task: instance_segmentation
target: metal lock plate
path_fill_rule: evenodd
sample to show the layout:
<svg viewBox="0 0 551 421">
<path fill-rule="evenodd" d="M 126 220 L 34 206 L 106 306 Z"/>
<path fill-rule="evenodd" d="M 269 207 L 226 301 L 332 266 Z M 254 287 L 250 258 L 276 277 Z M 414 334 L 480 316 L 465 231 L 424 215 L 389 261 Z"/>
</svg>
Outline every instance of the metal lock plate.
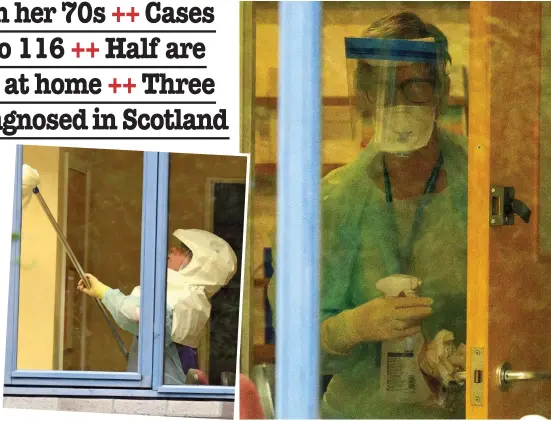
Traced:
<svg viewBox="0 0 551 421">
<path fill-rule="evenodd" d="M 483 406 L 484 404 L 483 400 L 484 392 L 484 352 L 483 348 L 471 348 L 471 371 L 470 377 L 471 381 L 470 386 L 470 402 L 472 406 Z"/>
<path fill-rule="evenodd" d="M 526 223 L 530 222 L 531 211 L 527 205 L 521 201 L 515 198 L 515 189 L 512 187 L 492 185 L 490 189 L 490 225 L 493 226 L 514 225 L 515 221 L 515 215 L 517 215 Z"/>
<path fill-rule="evenodd" d="M 490 203 L 490 226 L 510 225 L 514 225 L 514 214 L 510 208 L 510 204 L 514 199 L 515 191 L 514 193 L 514 188 L 494 185 L 491 186 Z"/>
</svg>

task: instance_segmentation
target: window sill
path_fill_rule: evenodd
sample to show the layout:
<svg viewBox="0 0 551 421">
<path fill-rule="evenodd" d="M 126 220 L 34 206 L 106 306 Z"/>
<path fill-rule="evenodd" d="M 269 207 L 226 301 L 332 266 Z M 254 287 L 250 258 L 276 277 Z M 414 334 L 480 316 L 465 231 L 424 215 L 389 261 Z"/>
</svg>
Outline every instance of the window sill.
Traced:
<svg viewBox="0 0 551 421">
<path fill-rule="evenodd" d="M 122 398 L 145 399 L 172 400 L 205 400 L 234 401 L 234 387 L 229 390 L 219 390 L 227 388 L 218 387 L 196 386 L 175 386 L 177 387 L 165 386 L 161 387 L 159 391 L 147 389 L 116 389 L 82 388 L 44 387 L 24 387 L 4 386 L 4 398 L 9 397 L 45 397 L 68 398 L 88 398 L 92 399 L 105 398 Z M 190 391 L 190 387 L 197 390 Z"/>
</svg>

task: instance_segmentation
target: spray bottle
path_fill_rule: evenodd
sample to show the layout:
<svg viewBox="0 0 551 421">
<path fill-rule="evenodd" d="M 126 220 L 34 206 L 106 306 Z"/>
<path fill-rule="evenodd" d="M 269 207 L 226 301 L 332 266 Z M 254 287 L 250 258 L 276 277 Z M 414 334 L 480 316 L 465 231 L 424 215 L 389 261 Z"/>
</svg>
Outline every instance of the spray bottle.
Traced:
<svg viewBox="0 0 551 421">
<path fill-rule="evenodd" d="M 382 348 L 380 376 L 380 387 L 383 398 L 390 401 L 404 403 L 421 403 L 430 398 L 431 392 L 423 377 L 418 365 L 418 355 L 425 342 L 424 335 L 420 332 L 412 336 L 382 342 Z M 376 285 L 377 289 L 387 297 L 410 296 L 416 296 L 421 283 L 417 278 L 411 276 L 398 274 L 379 280 Z"/>
</svg>

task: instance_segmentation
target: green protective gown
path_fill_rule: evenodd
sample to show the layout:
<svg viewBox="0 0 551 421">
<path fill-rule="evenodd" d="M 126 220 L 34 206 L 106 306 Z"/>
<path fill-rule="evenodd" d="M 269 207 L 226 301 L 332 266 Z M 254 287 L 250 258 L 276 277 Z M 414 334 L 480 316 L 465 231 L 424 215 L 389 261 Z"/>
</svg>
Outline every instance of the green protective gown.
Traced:
<svg viewBox="0 0 551 421">
<path fill-rule="evenodd" d="M 382 295 L 374 286 L 378 280 L 393 274 L 402 273 L 399 255 L 407 245 L 416 211 L 421 199 L 426 203 L 409 261 L 409 273 L 423 281 L 419 295 L 434 298 L 433 314 L 423 322 L 423 333 L 431 340 L 441 328 L 454 332 L 456 344 L 466 341 L 466 268 L 467 246 L 467 162 L 466 139 L 440 130 L 439 139 L 448 186 L 441 192 L 405 200 L 393 199 L 392 203 L 387 202 L 384 191 L 375 184 L 372 175 L 383 171 L 383 157 L 369 144 L 355 161 L 327 175 L 322 182 L 322 225 L 320 315 L 322 321 Z M 464 390 L 456 394 L 455 409 L 429 408 L 420 405 L 385 402 L 380 394 L 380 375 L 381 343 L 364 343 L 357 346 L 346 356 L 337 356 L 321 351 L 321 374 L 333 376 L 322 399 L 320 413 L 322 418 L 396 419 L 465 418 Z M 275 282 L 272 281 L 270 297 L 275 308 Z"/>
<path fill-rule="evenodd" d="M 420 295 L 433 298 L 433 314 L 423 324 L 423 332 L 431 340 L 440 329 L 446 329 L 454 333 L 457 342 L 466 342 L 467 170 L 466 140 L 440 130 L 439 139 L 448 186 L 442 192 L 405 200 L 394 199 L 392 203 L 387 203 L 385 192 L 376 185 L 371 175 L 381 173 L 383 164 L 382 155 L 368 145 L 356 161 L 328 175 L 322 184 L 322 238 L 321 321 L 382 295 L 375 287 L 377 280 L 402 271 L 399 253 L 403 251 L 411 231 L 415 213 L 422 199 L 426 203 L 412 249 L 408 274 L 418 277 L 423 282 Z M 322 374 L 333 376 L 321 403 L 321 416 L 326 418 L 464 418 L 464 403 L 459 398 L 454 410 L 424 407 L 420 405 L 385 402 L 380 394 L 380 343 L 366 343 L 356 346 L 348 356 L 333 356 L 322 351 Z"/>
</svg>

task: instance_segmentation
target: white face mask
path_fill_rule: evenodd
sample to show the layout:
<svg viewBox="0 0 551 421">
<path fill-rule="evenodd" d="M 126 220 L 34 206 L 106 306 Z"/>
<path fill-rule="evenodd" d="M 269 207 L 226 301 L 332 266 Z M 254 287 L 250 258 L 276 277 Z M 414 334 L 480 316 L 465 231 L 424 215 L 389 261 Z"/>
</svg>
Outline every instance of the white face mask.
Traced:
<svg viewBox="0 0 551 421">
<path fill-rule="evenodd" d="M 427 145 L 433 131 L 435 119 L 435 110 L 433 107 L 409 105 L 400 105 L 376 110 L 374 121 L 375 134 L 372 141 L 373 141 L 377 149 L 383 152 L 394 153 L 409 153 L 419 149 Z"/>
</svg>

